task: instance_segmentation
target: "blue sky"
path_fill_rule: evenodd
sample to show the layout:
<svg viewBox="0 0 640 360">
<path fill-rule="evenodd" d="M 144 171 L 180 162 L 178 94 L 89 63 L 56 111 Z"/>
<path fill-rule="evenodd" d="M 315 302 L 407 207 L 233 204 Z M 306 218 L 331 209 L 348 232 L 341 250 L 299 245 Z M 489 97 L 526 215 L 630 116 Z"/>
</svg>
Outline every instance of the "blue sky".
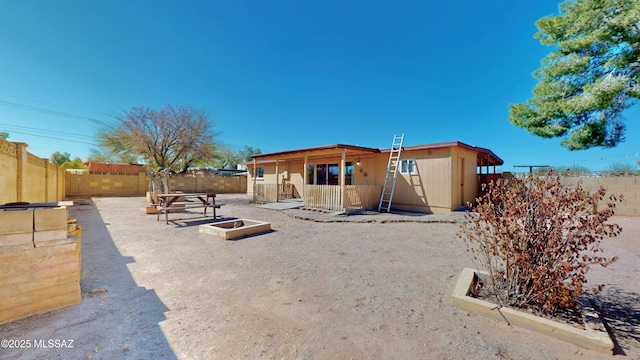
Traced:
<svg viewBox="0 0 640 360">
<path fill-rule="evenodd" d="M 605 169 L 613 163 L 634 163 L 640 159 L 640 106 L 627 111 L 627 141 L 614 149 L 571 152 L 559 146 L 560 139 L 540 139 L 508 123 L 508 104 L 529 100 L 535 81 L 530 74 L 539 67 L 541 58 L 550 50 L 533 38 L 536 19 L 557 13 L 559 1 L 505 1 L 501 0 L 441 2 L 393 1 L 120 1 L 43 1 L 3 1 L 0 10 L 0 130 L 9 132 L 11 141 L 27 142 L 29 151 L 45 159 L 58 150 L 86 160 L 96 131 L 96 120 L 110 120 L 113 115 L 135 106 L 160 107 L 166 104 L 188 104 L 208 111 L 219 141 L 234 149 L 247 145 L 260 148 L 263 153 L 339 143 L 383 148 L 390 146 L 394 134 L 405 133 L 405 145 L 453 141 L 489 148 L 506 161 L 502 170 L 513 171 L 513 165 L 536 164 L 559 166 L 582 165 L 594 170 Z"/>
</svg>

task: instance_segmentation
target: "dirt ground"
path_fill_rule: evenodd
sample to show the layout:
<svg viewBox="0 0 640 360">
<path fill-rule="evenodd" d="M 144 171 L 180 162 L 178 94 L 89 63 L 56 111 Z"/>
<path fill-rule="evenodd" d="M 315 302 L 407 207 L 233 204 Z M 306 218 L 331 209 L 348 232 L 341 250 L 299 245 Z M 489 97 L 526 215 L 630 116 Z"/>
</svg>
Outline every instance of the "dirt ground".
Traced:
<svg viewBox="0 0 640 360">
<path fill-rule="evenodd" d="M 217 202 L 225 204 L 219 211 L 224 217 L 270 221 L 274 232 L 227 242 L 213 236 L 199 233 L 198 225 L 212 220 L 195 213 L 170 214 L 170 225 L 142 213 L 143 197 L 78 199 L 69 214 L 83 227 L 81 304 L 0 326 L 0 338 L 72 340 L 72 348 L 0 349 L 1 359 L 535 359 L 604 359 L 613 357 L 458 310 L 450 305 L 450 296 L 462 268 L 475 266 L 455 235 L 457 224 L 403 222 L 331 223 L 300 220 L 279 211 L 259 208 L 243 195 L 220 195 Z M 608 255 L 618 255 L 621 260 L 606 269 L 594 267 L 588 275 L 593 285 L 603 283 L 605 287 L 597 302 L 610 316 L 610 324 L 628 359 L 640 359 L 640 218 L 615 218 L 623 227 L 622 235 L 603 244 Z"/>
</svg>

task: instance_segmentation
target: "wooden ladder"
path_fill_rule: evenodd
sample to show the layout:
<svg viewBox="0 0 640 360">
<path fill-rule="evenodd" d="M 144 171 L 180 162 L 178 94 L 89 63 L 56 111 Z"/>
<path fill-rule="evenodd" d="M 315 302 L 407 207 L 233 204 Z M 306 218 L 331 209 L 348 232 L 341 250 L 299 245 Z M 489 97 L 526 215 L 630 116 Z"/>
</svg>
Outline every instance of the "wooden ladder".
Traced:
<svg viewBox="0 0 640 360">
<path fill-rule="evenodd" d="M 404 133 L 400 136 L 394 135 L 388 163 L 387 171 L 386 173 L 378 209 L 379 213 L 384 209 L 387 213 L 390 210 L 395 187 L 397 174 L 402 147 L 404 137 Z"/>
</svg>

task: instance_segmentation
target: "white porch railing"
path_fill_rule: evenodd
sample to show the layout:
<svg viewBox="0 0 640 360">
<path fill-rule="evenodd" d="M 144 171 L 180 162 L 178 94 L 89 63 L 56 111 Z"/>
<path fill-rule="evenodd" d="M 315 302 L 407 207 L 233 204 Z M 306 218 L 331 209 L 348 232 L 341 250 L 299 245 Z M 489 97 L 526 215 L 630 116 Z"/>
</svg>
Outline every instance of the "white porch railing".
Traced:
<svg viewBox="0 0 640 360">
<path fill-rule="evenodd" d="M 278 186 L 275 184 L 254 184 L 253 195 L 253 200 L 257 202 L 262 202 L 266 203 L 271 202 L 278 202 Z"/>
<path fill-rule="evenodd" d="M 341 187 L 338 185 L 305 185 L 303 198 L 305 207 L 317 208 L 331 210 L 335 211 L 342 210 L 341 193 Z"/>
<path fill-rule="evenodd" d="M 336 211 L 375 208 L 378 204 L 381 192 L 381 186 L 371 185 L 347 185 L 345 188 L 345 203 L 343 209 L 341 187 L 338 185 L 306 185 L 304 189 L 304 194 L 303 198 L 305 207 L 319 208 Z"/>
<path fill-rule="evenodd" d="M 300 197 L 296 188 L 293 184 L 288 183 L 286 184 L 256 184 L 254 187 L 253 200 L 257 202 L 276 202 L 280 200 L 296 198 Z"/>
<path fill-rule="evenodd" d="M 350 211 L 361 209 L 373 209 L 377 207 L 381 195 L 382 187 L 377 185 L 347 185 L 345 188 L 345 203 L 343 208 L 342 199 L 342 193 L 340 185 L 305 185 L 303 197 L 305 207 L 316 208 L 337 211 L 345 210 Z M 282 185 L 278 186 L 274 184 L 256 184 L 254 187 L 253 197 L 254 201 L 261 202 L 274 202 L 299 196 L 296 188 L 292 185 L 283 187 Z"/>
<path fill-rule="evenodd" d="M 348 185 L 345 190 L 346 196 L 345 206 L 347 211 L 351 210 L 366 209 L 374 209 L 378 206 L 382 190 L 382 186 L 372 185 Z"/>
</svg>

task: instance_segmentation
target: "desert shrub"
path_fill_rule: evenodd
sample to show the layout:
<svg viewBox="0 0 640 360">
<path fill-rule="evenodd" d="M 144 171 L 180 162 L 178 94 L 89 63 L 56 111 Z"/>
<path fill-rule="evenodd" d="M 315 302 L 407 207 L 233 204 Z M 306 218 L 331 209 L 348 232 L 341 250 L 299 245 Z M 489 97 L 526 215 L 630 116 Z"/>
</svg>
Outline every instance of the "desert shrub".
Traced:
<svg viewBox="0 0 640 360">
<path fill-rule="evenodd" d="M 625 163 L 617 162 L 608 166 L 605 170 L 608 176 L 619 176 L 636 175 L 638 174 L 637 165 L 632 163 Z"/>
<path fill-rule="evenodd" d="M 586 274 L 591 264 L 598 264 L 605 267 L 618 259 L 604 257 L 599 243 L 605 238 L 618 236 L 621 226 L 605 222 L 614 214 L 616 197 L 611 196 L 609 205 L 602 209 L 597 209 L 598 202 L 604 199 L 605 191 L 602 187 L 592 195 L 578 184 L 574 187 L 563 187 L 559 177 L 550 172 L 545 176 L 537 176 L 533 174 L 526 178 L 515 178 L 507 182 L 500 180 L 487 186 L 485 195 L 477 199 L 477 204 L 462 223 L 458 236 L 466 241 L 468 250 L 485 266 L 490 275 L 490 280 L 484 284 L 493 300 L 500 304 L 536 310 L 545 313 L 552 313 L 561 308 L 574 308 L 586 282 Z"/>
</svg>

